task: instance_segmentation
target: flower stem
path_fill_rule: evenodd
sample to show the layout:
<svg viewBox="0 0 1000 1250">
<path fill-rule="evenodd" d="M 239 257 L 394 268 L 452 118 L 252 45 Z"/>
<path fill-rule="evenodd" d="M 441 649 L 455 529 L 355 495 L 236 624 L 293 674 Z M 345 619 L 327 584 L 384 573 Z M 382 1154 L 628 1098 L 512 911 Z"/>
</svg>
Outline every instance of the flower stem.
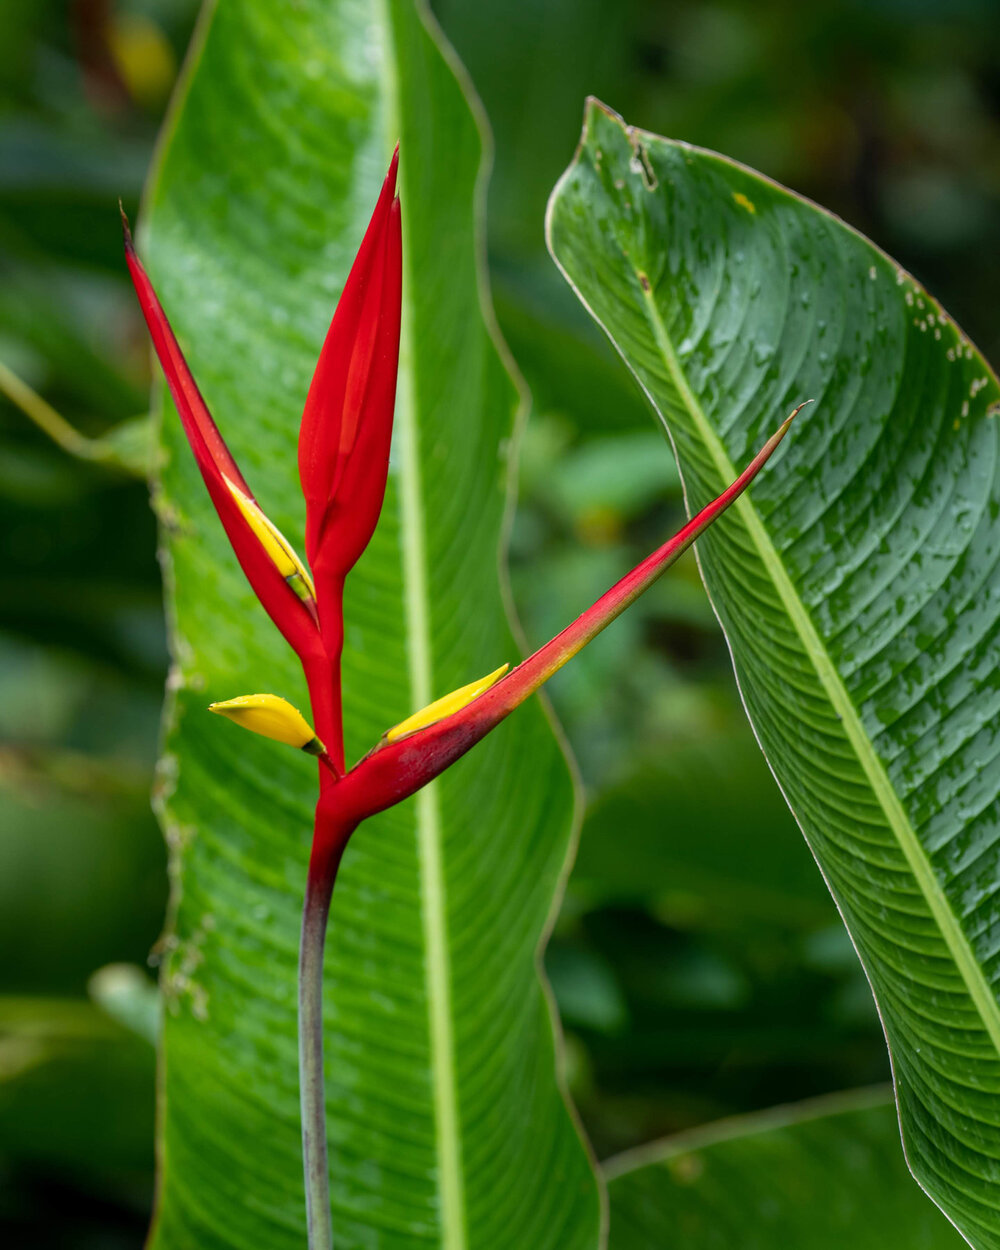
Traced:
<svg viewBox="0 0 1000 1250">
<path fill-rule="evenodd" d="M 304 1172 L 309 1250 L 332 1250 L 333 1242 L 329 1181 L 323 1051 L 322 991 L 324 943 L 331 898 L 342 848 L 325 852 L 314 846 L 308 873 L 303 910 L 299 965 L 299 1045 L 300 1091 Z"/>
</svg>

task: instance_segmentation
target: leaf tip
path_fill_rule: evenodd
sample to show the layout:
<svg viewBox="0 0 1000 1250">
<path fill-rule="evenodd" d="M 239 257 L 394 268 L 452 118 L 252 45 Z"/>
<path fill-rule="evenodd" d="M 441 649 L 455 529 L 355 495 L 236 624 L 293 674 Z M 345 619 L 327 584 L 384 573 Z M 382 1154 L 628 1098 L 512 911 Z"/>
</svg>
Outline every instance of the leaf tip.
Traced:
<svg viewBox="0 0 1000 1250">
<path fill-rule="evenodd" d="M 784 436 L 795 419 L 802 410 L 807 406 L 815 402 L 814 400 L 810 398 L 798 404 L 792 411 L 772 437 L 773 445 L 776 446 Z"/>
</svg>

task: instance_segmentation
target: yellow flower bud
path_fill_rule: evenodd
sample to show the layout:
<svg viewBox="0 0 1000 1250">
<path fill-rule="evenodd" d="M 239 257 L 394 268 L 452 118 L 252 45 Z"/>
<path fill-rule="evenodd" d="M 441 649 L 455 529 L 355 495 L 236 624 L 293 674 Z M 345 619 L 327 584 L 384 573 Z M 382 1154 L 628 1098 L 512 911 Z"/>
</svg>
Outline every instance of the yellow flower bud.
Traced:
<svg viewBox="0 0 1000 1250">
<path fill-rule="evenodd" d="M 505 664 L 488 675 L 456 690 L 430 704 L 386 732 L 385 737 L 390 742 L 428 726 L 453 714 L 471 702 L 497 682 L 509 670 L 509 664 Z"/>
<path fill-rule="evenodd" d="M 266 553 L 293 590 L 305 601 L 315 600 L 315 589 L 310 574 L 289 543 L 254 501 L 247 496 L 227 478 L 223 478 L 227 486 L 248 525 L 255 535 Z"/>
<path fill-rule="evenodd" d="M 248 730 L 319 756 L 325 755 L 325 748 L 301 713 L 284 699 L 272 694 L 255 694 L 242 696 L 211 704 L 207 710 L 226 717 Z"/>
</svg>

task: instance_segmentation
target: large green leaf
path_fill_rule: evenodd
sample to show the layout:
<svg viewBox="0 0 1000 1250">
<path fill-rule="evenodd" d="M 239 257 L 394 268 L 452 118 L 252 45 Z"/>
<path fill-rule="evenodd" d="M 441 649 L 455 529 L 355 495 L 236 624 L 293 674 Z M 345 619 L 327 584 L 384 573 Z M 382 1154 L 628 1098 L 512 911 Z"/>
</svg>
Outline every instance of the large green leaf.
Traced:
<svg viewBox="0 0 1000 1250">
<path fill-rule="evenodd" d="M 484 314 L 478 221 L 483 140 L 448 55 L 410 0 L 227 0 L 204 24 L 150 193 L 140 245 L 208 402 L 264 508 L 301 550 L 303 518 L 295 456 L 298 421 L 316 355 L 397 137 L 401 137 L 406 309 L 394 448 L 385 511 L 371 547 L 349 582 L 346 609 L 345 709 L 348 755 L 361 755 L 389 725 L 436 696 L 517 655 L 498 588 L 498 545 L 506 502 L 506 456 L 517 399 Z M 348 851 L 335 895 L 327 963 L 327 1082 L 334 1224 L 338 1247 L 596 1247 L 601 1229 L 599 1187 L 557 1080 L 553 1021 L 537 972 L 537 951 L 568 854 L 573 806 L 571 782 L 543 711 L 530 706 L 434 786 L 360 830 Z M 275 690 L 303 706 L 305 691 L 296 663 L 248 591 L 210 507 L 172 409 L 162 424 L 166 463 L 159 489 L 176 669 L 163 766 L 163 819 L 173 854 L 174 903 L 162 980 L 166 1001 L 157 1249 L 304 1245 L 295 1034 L 295 952 L 316 779 L 308 760 L 220 724 L 203 712 L 206 702 L 245 691 Z"/>
<path fill-rule="evenodd" d="M 580 150 L 549 205 L 549 238 L 554 257 L 634 372 L 674 441 L 691 508 L 704 504 L 797 400 L 815 398 L 759 483 L 699 545 L 702 570 L 730 645 L 743 698 L 761 744 L 836 898 L 872 982 L 889 1042 L 909 1163 L 923 1184 L 976 1246 L 1000 1247 L 1000 894 L 1000 758 L 997 753 L 1000 502 L 996 377 L 956 325 L 915 281 L 868 241 L 819 208 L 723 157 L 633 130 L 595 101 L 590 103 Z"/>
<path fill-rule="evenodd" d="M 904 1247 L 908 1250 L 958 1250 L 965 1241 L 914 1184 L 906 1170 L 890 1095 L 884 1091 L 861 1091 L 729 1120 L 618 1157 L 607 1165 L 611 1211 L 610 1244 L 613 1250 L 660 1250 L 673 1244 L 688 1250 L 772 1250 L 785 1244 L 799 1250 L 883 1250 L 887 1247 Z"/>
</svg>

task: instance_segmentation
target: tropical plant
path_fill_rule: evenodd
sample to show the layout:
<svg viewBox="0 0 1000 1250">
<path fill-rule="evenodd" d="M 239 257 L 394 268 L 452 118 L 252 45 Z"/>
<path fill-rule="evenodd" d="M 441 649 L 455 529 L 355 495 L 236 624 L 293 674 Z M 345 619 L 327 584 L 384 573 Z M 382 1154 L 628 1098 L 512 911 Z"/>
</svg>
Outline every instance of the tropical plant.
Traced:
<svg viewBox="0 0 1000 1250">
<path fill-rule="evenodd" d="M 210 704 L 209 709 L 260 735 L 301 749 L 320 761 L 320 787 L 304 895 L 298 978 L 299 1081 L 309 1246 L 321 1250 L 332 1246 L 323 1043 L 323 952 L 333 890 L 344 851 L 359 824 L 416 794 L 471 749 L 637 599 L 744 493 L 782 440 L 802 404 L 784 422 L 732 484 L 685 526 L 543 647 L 508 673 L 509 664 L 436 700 L 393 727 L 351 769 L 345 769 L 340 669 L 345 633 L 343 606 L 346 579 L 372 538 L 386 492 L 398 364 L 401 300 L 401 217 L 396 188 L 398 147 L 361 247 L 342 292 L 307 397 L 298 444 L 299 470 L 306 501 L 307 569 L 283 535 L 260 508 L 205 405 L 135 248 L 123 213 L 126 258 L 164 375 L 213 505 L 256 596 L 300 660 L 321 739 L 296 708 L 273 693 L 239 696 Z"/>
<path fill-rule="evenodd" d="M 509 725 L 498 722 L 622 601 L 607 598 L 524 664 L 466 685 L 471 674 L 518 655 L 496 552 L 506 534 L 523 399 L 495 333 L 483 259 L 484 145 L 463 72 L 421 4 L 235 0 L 206 8 L 154 165 L 137 239 L 177 339 L 132 248 L 128 258 L 170 385 L 157 387 L 153 461 L 174 663 L 156 800 L 171 854 L 172 911 L 161 947 L 161 1026 L 152 985 L 133 969 L 107 968 L 89 982 L 94 1004 L 0 1003 L 0 1170 L 9 1170 L 8 1142 L 36 1159 L 95 1158 L 150 1135 L 142 1117 L 111 1114 L 151 1088 L 149 1038 L 161 1030 L 156 1249 L 305 1244 L 375 1247 L 513 1248 L 816 1245 L 1000 1246 L 996 1175 L 1000 1030 L 994 952 L 998 768 L 995 751 L 996 378 L 964 334 L 911 275 L 830 214 L 724 157 L 638 130 L 591 100 L 579 150 L 549 203 L 547 241 L 557 264 L 629 368 L 618 372 L 583 313 L 518 266 L 533 213 L 512 211 L 511 185 L 537 186 L 530 129 L 568 137 L 567 120 L 538 103 L 594 71 L 584 52 L 518 78 L 511 109 L 468 43 L 501 125 L 501 245 L 493 264 L 503 325 L 541 400 L 523 456 L 530 505 L 515 533 L 517 586 L 533 639 L 546 638 L 624 568 L 622 530 L 646 549 L 679 518 L 716 498 L 793 403 L 816 400 L 760 480 L 698 543 L 698 557 L 756 736 L 847 923 L 843 927 L 732 697 L 721 713 L 721 671 L 673 664 L 716 626 L 687 561 L 558 679 L 557 697 L 596 794 L 574 878 L 545 958 L 569 1037 L 565 1048 L 539 969 L 574 843 L 574 789 L 543 708 L 529 699 Z M 84 437 L 60 416 L 34 354 L 83 361 L 84 392 L 124 417 L 139 408 L 134 389 L 37 318 L 30 352 L 13 339 L 0 390 L 102 483 L 145 471 L 150 458 L 146 418 Z M 80 792 L 60 813 L 32 815 L 66 880 L 92 847 L 93 798 L 124 777 L 64 760 L 57 767 Z M 875 1017 L 855 949 L 880 1006 L 896 1088 L 880 1087 L 724 1121 L 594 1164 L 566 1084 L 600 1153 L 780 1099 L 886 1079 Z M 533 0 L 505 9 L 506 35 L 474 6 L 455 6 L 453 30 L 498 50 L 526 40 Z M 205 707 L 319 757 L 321 792 L 310 864 L 315 775 L 306 758 L 214 723 Z M 538 532 L 551 523 L 574 536 L 572 562 L 538 561 Z M 19 613 L 44 612 L 45 582 L 10 576 Z M 78 593 L 58 636 L 82 646 L 90 598 Z M 382 173 L 397 136 L 402 217 Z M 46 942 L 74 921 L 54 890 Z M 697 108 L 676 107 L 669 127 L 698 134 Z M 913 1185 L 898 1148 L 897 1109 L 909 1167 L 958 1230 Z M 564 410 L 599 434 L 574 447 Z M 252 584 L 248 593 L 212 510 L 216 509 Z M 8 283 L 0 314 L 21 303 L 22 281 Z M 338 878 L 324 959 L 323 923 L 335 872 Z M 262 604 L 304 661 L 279 644 Z M 703 18 L 722 37 L 734 13 Z M 587 4 L 573 18 L 597 31 Z"/>
</svg>

